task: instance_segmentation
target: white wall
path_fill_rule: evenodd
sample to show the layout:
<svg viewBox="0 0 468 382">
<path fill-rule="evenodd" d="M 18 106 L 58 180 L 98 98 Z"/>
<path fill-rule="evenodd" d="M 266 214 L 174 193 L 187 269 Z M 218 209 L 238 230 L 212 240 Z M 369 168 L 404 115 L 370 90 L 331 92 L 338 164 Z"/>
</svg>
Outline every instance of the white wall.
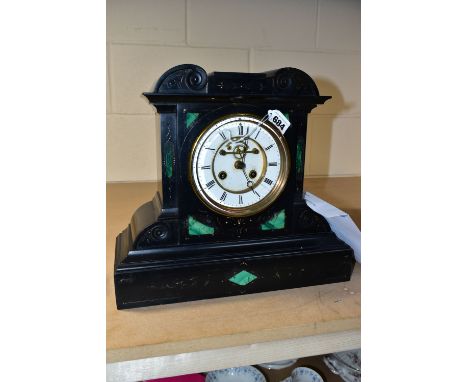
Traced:
<svg viewBox="0 0 468 382">
<path fill-rule="evenodd" d="M 117 0 L 107 0 L 107 181 L 131 181 L 160 179 L 160 163 L 156 149 L 159 138 L 159 118 L 141 95 L 143 91 L 151 91 L 158 77 L 172 66 L 185 63 L 200 64 L 206 71 L 225 71 L 258 72 L 288 66 L 296 67 L 305 71 L 316 81 L 321 94 L 334 96 L 332 100 L 314 110 L 309 119 L 305 176 L 329 175 L 333 176 L 360 175 L 360 2 L 355 0 Z"/>
</svg>

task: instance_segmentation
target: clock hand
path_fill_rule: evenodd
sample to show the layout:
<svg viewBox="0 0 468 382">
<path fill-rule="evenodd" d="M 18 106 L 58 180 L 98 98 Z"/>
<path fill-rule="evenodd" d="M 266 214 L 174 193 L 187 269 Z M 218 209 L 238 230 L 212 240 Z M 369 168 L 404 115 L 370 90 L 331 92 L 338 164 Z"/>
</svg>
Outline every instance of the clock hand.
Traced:
<svg viewBox="0 0 468 382">
<path fill-rule="evenodd" d="M 252 132 L 249 133 L 241 137 L 243 138 L 242 141 L 246 142 L 250 137 L 253 133 L 257 131 L 259 125 L 256 125 L 252 131 Z"/>
<path fill-rule="evenodd" d="M 254 189 L 252 185 L 253 185 L 253 183 L 249 178 L 246 171 L 245 160 L 246 153 L 244 151 L 244 153 L 241 157 L 242 165 L 243 163 L 242 170 L 247 181 L 247 187 L 248 187 L 255 193 Z"/>
<path fill-rule="evenodd" d="M 267 114 L 260 120 L 258 124 L 254 126 L 253 130 L 249 133 L 243 136 L 238 136 L 234 137 L 233 138 L 232 133 L 229 129 L 228 131 L 230 135 L 230 136 L 227 143 L 243 141 L 244 143 L 249 139 L 251 135 L 257 131 L 260 125 L 261 124 L 265 122 L 268 118 L 268 114 Z"/>
<path fill-rule="evenodd" d="M 244 141 L 245 141 L 250 138 L 251 135 L 258 130 L 260 125 L 265 122 L 268 118 L 268 114 L 261 119 L 257 125 L 255 125 L 253 131 L 248 134 L 244 136 Z"/>
<path fill-rule="evenodd" d="M 242 168 L 242 169 L 245 176 L 247 180 L 247 187 L 249 187 L 253 192 L 253 186 L 252 188 L 253 183 L 249 178 L 246 172 L 245 167 L 244 165 Z"/>
</svg>

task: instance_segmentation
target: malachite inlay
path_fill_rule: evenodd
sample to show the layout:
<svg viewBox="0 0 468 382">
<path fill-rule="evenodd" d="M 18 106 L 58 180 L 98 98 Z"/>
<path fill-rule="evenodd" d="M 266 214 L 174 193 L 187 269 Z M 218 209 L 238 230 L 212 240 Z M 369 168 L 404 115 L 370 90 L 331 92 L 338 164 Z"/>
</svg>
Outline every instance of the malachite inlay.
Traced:
<svg viewBox="0 0 468 382">
<path fill-rule="evenodd" d="M 285 210 L 281 210 L 281 211 L 275 214 L 270 220 L 265 223 L 261 225 L 261 230 L 266 231 L 266 230 L 270 230 L 283 229 L 285 226 L 285 220 L 286 216 L 285 214 Z"/>
<path fill-rule="evenodd" d="M 198 118 L 199 114 L 200 113 L 193 113 L 190 112 L 186 113 L 186 126 L 187 128 Z"/>
<path fill-rule="evenodd" d="M 304 143 L 303 139 L 299 139 L 297 143 L 296 165 L 296 171 L 298 175 L 303 173 L 304 153 Z"/>
<path fill-rule="evenodd" d="M 244 270 L 243 270 L 232 277 L 228 280 L 234 283 L 239 285 L 244 286 L 255 280 L 258 277 Z"/>
<path fill-rule="evenodd" d="M 204 224 L 198 221 L 190 215 L 188 218 L 188 229 L 189 235 L 193 236 L 197 235 L 213 235 L 214 233 L 214 228 Z"/>
<path fill-rule="evenodd" d="M 168 142 L 166 142 L 164 149 L 165 154 L 164 155 L 164 163 L 166 176 L 167 178 L 171 178 L 173 174 L 174 151 L 174 149 L 172 143 Z"/>
</svg>

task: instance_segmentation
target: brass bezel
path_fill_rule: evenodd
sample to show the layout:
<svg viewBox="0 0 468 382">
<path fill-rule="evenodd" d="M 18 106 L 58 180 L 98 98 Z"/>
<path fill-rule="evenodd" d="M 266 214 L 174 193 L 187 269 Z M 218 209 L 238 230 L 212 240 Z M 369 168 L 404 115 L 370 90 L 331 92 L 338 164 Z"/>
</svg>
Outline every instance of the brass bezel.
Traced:
<svg viewBox="0 0 468 382">
<path fill-rule="evenodd" d="M 253 114 L 243 113 L 234 113 L 225 115 L 213 121 L 206 126 L 194 141 L 191 149 L 188 163 L 189 171 L 189 181 L 194 192 L 202 203 L 211 210 L 221 215 L 229 217 L 246 217 L 254 215 L 262 211 L 272 204 L 279 196 L 284 189 L 290 172 L 290 154 L 288 145 L 284 137 L 278 128 L 274 126 L 267 121 L 262 122 L 260 125 L 268 131 L 272 135 L 278 146 L 281 158 L 281 166 L 277 181 L 271 191 L 261 200 L 257 203 L 246 207 L 230 207 L 222 205 L 213 200 L 206 194 L 198 190 L 195 184 L 194 175 L 192 169 L 192 165 L 194 158 L 195 149 L 201 139 L 211 127 L 223 120 L 238 117 L 246 117 L 253 118 L 259 121 L 263 118 Z"/>
</svg>

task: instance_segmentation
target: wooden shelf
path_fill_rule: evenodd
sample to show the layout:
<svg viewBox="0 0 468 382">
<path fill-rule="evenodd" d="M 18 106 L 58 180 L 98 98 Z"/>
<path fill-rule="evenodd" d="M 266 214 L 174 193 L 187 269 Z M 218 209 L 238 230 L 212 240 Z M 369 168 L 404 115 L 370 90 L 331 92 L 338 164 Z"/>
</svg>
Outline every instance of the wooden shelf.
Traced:
<svg viewBox="0 0 468 382">
<path fill-rule="evenodd" d="M 107 381 L 134 381 L 217 369 L 327 353 L 360 347 L 360 265 L 356 265 L 352 278 L 349 282 L 201 301 L 189 302 L 154 307 L 120 311 L 116 310 L 113 280 L 114 247 L 116 236 L 126 227 L 134 210 L 152 198 L 156 187 L 156 183 L 122 183 L 107 185 Z M 360 226 L 360 178 L 313 178 L 305 180 L 305 189 L 324 199 L 349 213 L 358 226 Z"/>
</svg>

